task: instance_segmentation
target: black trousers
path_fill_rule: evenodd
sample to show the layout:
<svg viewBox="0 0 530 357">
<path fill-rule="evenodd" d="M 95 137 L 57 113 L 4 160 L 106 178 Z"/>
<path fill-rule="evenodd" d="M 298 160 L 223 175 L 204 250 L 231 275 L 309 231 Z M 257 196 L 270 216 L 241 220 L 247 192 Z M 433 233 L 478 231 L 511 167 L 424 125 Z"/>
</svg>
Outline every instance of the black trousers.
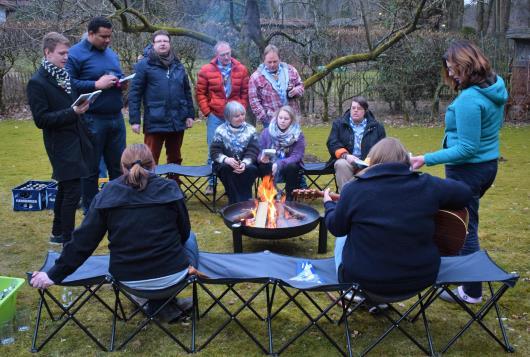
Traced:
<svg viewBox="0 0 530 357">
<path fill-rule="evenodd" d="M 301 169 L 300 165 L 294 163 L 284 166 L 276 175 L 278 177 L 282 177 L 285 182 L 286 200 L 292 201 L 292 191 L 300 187 L 301 181 L 300 177 Z M 268 163 L 266 164 L 260 163 L 258 169 L 259 167 L 259 176 L 263 177 L 272 173 L 272 163 Z"/>
<path fill-rule="evenodd" d="M 62 181 L 58 182 L 58 191 L 56 197 L 54 208 L 54 216 L 52 228 L 52 234 L 57 236 L 62 235 L 65 240 L 69 240 L 70 239 L 75 226 L 75 217 L 76 211 L 81 195 L 81 179 L 74 179 L 72 180 Z"/>
<path fill-rule="evenodd" d="M 247 165 L 245 171 L 240 174 L 234 173 L 231 166 L 225 164 L 216 165 L 216 171 L 227 193 L 229 200 L 229 204 L 246 201 L 252 198 L 252 193 L 253 185 L 258 175 L 258 167 L 254 164 Z"/>
</svg>

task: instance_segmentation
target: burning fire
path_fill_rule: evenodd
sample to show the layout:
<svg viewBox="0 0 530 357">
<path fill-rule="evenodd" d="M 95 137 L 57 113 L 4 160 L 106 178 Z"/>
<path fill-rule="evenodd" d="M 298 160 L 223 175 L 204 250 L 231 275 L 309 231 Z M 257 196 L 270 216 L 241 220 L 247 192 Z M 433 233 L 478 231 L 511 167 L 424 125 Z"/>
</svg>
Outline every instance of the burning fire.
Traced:
<svg viewBox="0 0 530 357">
<path fill-rule="evenodd" d="M 282 208 L 285 201 L 285 195 L 283 195 L 279 201 L 277 200 L 278 192 L 275 187 L 273 177 L 269 175 L 262 178 L 262 182 L 258 188 L 258 200 L 256 200 L 254 209 L 251 210 L 249 214 L 249 218 L 244 219 L 244 224 L 248 226 L 264 227 L 269 228 L 278 228 L 278 221 L 279 217 L 289 219 L 291 214 Z"/>
<path fill-rule="evenodd" d="M 267 203 L 267 221 L 266 228 L 276 228 L 277 210 L 275 204 L 276 197 L 277 195 L 277 191 L 274 186 L 274 182 L 272 176 L 268 175 L 263 178 L 262 182 L 258 188 L 258 196 L 260 201 Z"/>
</svg>

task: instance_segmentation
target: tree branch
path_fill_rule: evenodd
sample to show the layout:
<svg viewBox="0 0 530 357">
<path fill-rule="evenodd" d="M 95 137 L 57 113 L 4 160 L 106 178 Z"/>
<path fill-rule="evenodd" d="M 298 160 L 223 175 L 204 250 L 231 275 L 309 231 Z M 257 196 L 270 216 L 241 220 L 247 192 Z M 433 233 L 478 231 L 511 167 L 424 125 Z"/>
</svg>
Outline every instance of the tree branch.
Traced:
<svg viewBox="0 0 530 357">
<path fill-rule="evenodd" d="M 129 33 L 142 33 L 140 32 L 152 33 L 158 30 L 166 30 L 170 35 L 177 36 L 183 36 L 192 38 L 211 45 L 215 45 L 217 41 L 216 39 L 206 34 L 184 28 L 156 25 L 151 24 L 149 20 L 141 13 L 135 9 L 128 7 L 122 7 L 118 0 L 109 0 L 116 9 L 117 11 L 109 17 L 119 17 L 121 22 L 123 31 Z M 130 14 L 141 22 L 141 25 L 133 25 L 129 23 L 126 17 L 126 14 Z"/>
<path fill-rule="evenodd" d="M 323 70 L 311 76 L 304 81 L 305 88 L 310 87 L 330 73 L 333 69 L 341 67 L 348 64 L 367 61 L 374 60 L 380 55 L 407 35 L 415 31 L 425 5 L 427 0 L 422 0 L 416 9 L 415 16 L 409 25 L 394 34 L 394 35 L 384 42 L 379 44 L 372 50 L 368 52 L 356 54 L 352 54 L 336 58 L 329 63 L 325 65 Z"/>
<path fill-rule="evenodd" d="M 368 48 L 371 52 L 373 49 L 370 37 L 370 33 L 368 20 L 366 16 L 364 4 L 364 0 L 359 0 L 359 3 L 361 11 L 361 16 L 363 21 L 365 32 L 366 39 L 368 47 Z"/>
<path fill-rule="evenodd" d="M 229 10 L 230 8 L 230 20 L 232 25 L 236 31 L 240 32 L 241 31 L 241 27 L 240 26 L 236 24 L 234 17 L 234 7 L 233 0 L 230 0 L 229 5 L 230 5 Z"/>
<path fill-rule="evenodd" d="M 281 36 L 285 38 L 291 42 L 296 43 L 304 47 L 308 44 L 306 43 L 301 42 L 287 34 L 282 31 L 275 31 L 271 33 L 270 33 L 265 40 L 265 44 L 266 42 L 268 44 L 272 39 L 273 38 L 277 36 Z"/>
</svg>

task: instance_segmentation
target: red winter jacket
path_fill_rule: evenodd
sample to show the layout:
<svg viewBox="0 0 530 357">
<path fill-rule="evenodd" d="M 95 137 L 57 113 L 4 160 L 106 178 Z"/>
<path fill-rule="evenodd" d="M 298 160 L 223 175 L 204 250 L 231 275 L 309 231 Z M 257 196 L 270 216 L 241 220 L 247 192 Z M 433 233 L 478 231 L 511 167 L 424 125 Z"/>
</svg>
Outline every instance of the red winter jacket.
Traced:
<svg viewBox="0 0 530 357">
<path fill-rule="evenodd" d="M 198 78 L 196 88 L 196 92 L 197 102 L 202 113 L 206 116 L 211 113 L 220 118 L 224 118 L 223 114 L 226 103 L 233 100 L 240 102 L 246 109 L 248 102 L 248 91 L 249 75 L 246 67 L 232 57 L 232 68 L 231 75 L 232 87 L 230 96 L 226 99 L 221 73 L 217 66 L 217 56 L 211 62 L 203 66 L 198 73 Z"/>
</svg>

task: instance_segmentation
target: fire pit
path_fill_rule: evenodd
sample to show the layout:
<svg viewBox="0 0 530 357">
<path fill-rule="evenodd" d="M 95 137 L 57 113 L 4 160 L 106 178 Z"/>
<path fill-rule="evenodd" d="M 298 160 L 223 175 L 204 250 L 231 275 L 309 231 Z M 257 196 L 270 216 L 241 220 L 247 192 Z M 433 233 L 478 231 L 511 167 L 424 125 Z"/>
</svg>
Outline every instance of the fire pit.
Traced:
<svg viewBox="0 0 530 357">
<path fill-rule="evenodd" d="M 319 224 L 319 232 L 318 253 L 325 253 L 327 249 L 327 231 L 324 220 L 315 208 L 298 202 L 284 202 L 276 200 L 276 190 L 270 190 L 272 183 L 271 178 L 265 177 L 258 190 L 259 200 L 251 200 L 230 205 L 221 210 L 221 214 L 227 227 L 232 230 L 234 250 L 235 254 L 242 252 L 242 235 L 248 236 L 253 238 L 275 240 L 296 237 L 310 232 Z"/>
</svg>

